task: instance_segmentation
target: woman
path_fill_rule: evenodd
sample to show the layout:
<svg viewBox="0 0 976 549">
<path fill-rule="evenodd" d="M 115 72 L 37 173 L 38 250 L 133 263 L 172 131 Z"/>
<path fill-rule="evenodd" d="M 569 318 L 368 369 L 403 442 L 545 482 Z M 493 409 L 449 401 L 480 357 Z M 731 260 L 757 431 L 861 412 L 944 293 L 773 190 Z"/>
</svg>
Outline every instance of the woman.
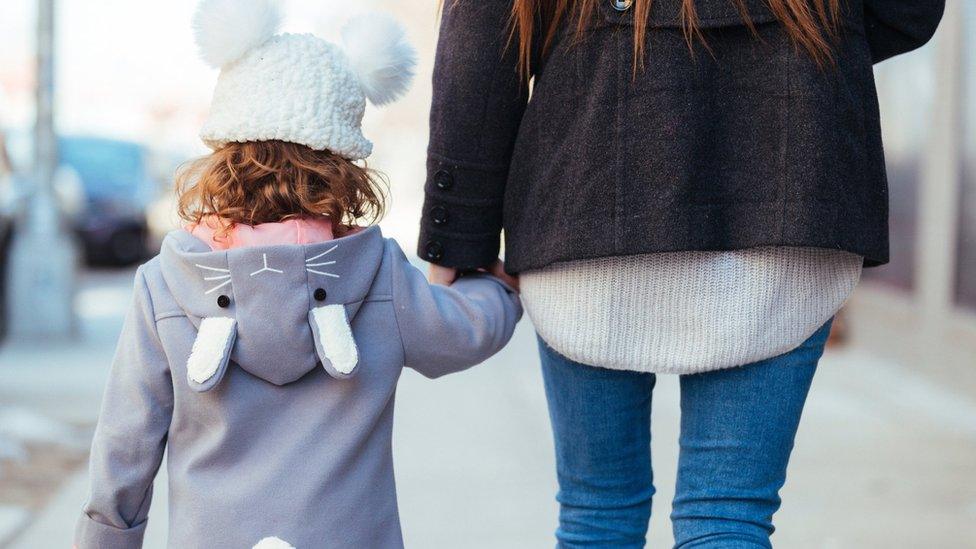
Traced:
<svg viewBox="0 0 976 549">
<path fill-rule="evenodd" d="M 446 283 L 460 271 L 487 266 L 495 259 L 504 227 L 508 271 L 520 275 L 525 305 L 539 333 L 543 371 L 556 447 L 561 513 L 557 537 L 562 547 L 642 547 L 654 492 L 650 459 L 650 403 L 656 372 L 681 374 L 681 428 L 678 478 L 672 516 L 676 547 L 767 547 L 800 415 L 833 316 L 857 283 L 863 268 L 887 263 L 887 189 L 872 64 L 921 46 L 932 36 L 943 11 L 943 0 L 507 0 L 451 1 L 445 6 L 435 70 L 426 202 L 418 253 L 433 263 L 432 279 Z"/>
</svg>

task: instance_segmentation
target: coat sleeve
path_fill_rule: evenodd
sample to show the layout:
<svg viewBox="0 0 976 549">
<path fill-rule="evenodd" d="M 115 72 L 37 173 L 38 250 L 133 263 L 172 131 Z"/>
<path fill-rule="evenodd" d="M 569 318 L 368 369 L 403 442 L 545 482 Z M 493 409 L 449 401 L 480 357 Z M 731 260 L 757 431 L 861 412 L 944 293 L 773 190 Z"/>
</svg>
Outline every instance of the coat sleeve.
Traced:
<svg viewBox="0 0 976 549">
<path fill-rule="evenodd" d="M 511 338 L 523 312 L 516 291 L 495 278 L 487 275 L 465 276 L 449 287 L 429 284 L 421 271 L 408 262 L 399 246 L 392 249 L 393 303 L 404 354 L 404 365 L 414 369 L 426 377 L 434 378 L 466 369 L 487 359 L 503 348 Z"/>
<path fill-rule="evenodd" d="M 894 56 L 914 50 L 926 44 L 934 34 L 943 15 L 945 4 L 945 0 L 864 0 L 864 11 L 865 30 L 873 62 L 878 63 Z"/>
<path fill-rule="evenodd" d="M 434 69 L 425 201 L 417 254 L 424 260 L 451 267 L 471 269 L 487 266 L 498 257 L 502 218 L 503 199 L 512 151 L 528 98 L 528 83 L 518 74 L 516 44 L 509 45 L 509 21 L 512 0 L 447 0 L 444 5 Z"/>
<path fill-rule="evenodd" d="M 90 461 L 91 492 L 76 528 L 75 544 L 78 549 L 108 549 L 141 547 L 152 495 L 152 485 L 163 455 L 173 409 L 172 383 L 167 361 L 157 334 L 151 299 L 145 280 L 144 271 L 140 270 L 136 278 L 133 304 L 126 318 L 111 369 L 92 446 Z"/>
</svg>

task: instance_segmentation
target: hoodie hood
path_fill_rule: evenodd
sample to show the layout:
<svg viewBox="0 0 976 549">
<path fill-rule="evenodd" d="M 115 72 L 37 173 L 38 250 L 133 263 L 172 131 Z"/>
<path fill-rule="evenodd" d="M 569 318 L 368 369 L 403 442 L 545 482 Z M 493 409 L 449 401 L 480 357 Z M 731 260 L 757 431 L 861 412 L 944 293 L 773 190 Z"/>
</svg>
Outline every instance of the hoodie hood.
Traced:
<svg viewBox="0 0 976 549">
<path fill-rule="evenodd" d="M 162 275 L 172 295 L 199 332 L 188 362 L 188 382 L 196 391 L 207 391 L 218 385 L 230 361 L 251 374 L 276 385 L 284 385 L 296 381 L 320 365 L 334 377 L 343 378 L 353 374 L 358 357 L 350 326 L 371 287 L 383 259 L 384 242 L 380 229 L 374 226 L 347 237 L 314 244 L 239 248 L 211 252 L 208 245 L 186 231 L 174 231 L 164 239 L 160 259 Z"/>
</svg>

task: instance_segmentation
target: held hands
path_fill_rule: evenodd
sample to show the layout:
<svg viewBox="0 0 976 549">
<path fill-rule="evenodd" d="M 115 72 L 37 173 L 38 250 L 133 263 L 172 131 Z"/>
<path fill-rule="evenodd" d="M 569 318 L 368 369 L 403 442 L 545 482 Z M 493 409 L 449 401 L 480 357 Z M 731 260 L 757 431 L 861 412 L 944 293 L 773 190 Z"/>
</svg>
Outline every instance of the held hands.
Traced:
<svg viewBox="0 0 976 549">
<path fill-rule="evenodd" d="M 428 279 L 431 284 L 449 286 L 455 282 L 458 277 L 458 270 L 453 268 L 433 264 L 429 265 Z"/>
<path fill-rule="evenodd" d="M 520 281 L 518 276 L 509 275 L 505 270 L 505 265 L 503 261 L 499 259 L 492 264 L 487 271 L 490 274 L 510 286 L 517 291 L 520 291 Z"/>
<path fill-rule="evenodd" d="M 435 284 L 449 286 L 455 282 L 459 276 L 458 269 L 431 264 L 428 277 L 431 284 Z M 493 264 L 486 269 L 479 269 L 479 271 L 489 274 L 501 280 L 516 290 L 519 290 L 519 282 L 518 278 L 507 274 L 504 269 L 504 262 L 500 260 L 496 260 Z"/>
</svg>

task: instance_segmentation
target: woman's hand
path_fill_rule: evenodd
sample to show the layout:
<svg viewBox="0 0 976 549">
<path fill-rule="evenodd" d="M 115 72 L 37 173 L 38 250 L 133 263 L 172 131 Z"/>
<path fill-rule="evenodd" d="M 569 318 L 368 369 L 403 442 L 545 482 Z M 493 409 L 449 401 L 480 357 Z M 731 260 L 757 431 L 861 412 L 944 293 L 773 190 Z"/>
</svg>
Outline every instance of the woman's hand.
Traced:
<svg viewBox="0 0 976 549">
<path fill-rule="evenodd" d="M 511 276 L 505 272 L 505 265 L 503 261 L 499 259 L 494 262 L 489 268 L 487 272 L 493 276 L 501 280 L 513 288 L 517 291 L 520 291 L 519 280 L 517 276 Z"/>
<path fill-rule="evenodd" d="M 429 268 L 428 278 L 430 283 L 440 285 L 449 286 L 457 280 L 459 274 L 457 269 L 433 264 L 431 264 Z"/>
<path fill-rule="evenodd" d="M 431 264 L 429 268 L 428 277 L 429 283 L 434 284 L 448 286 L 456 282 L 459 277 L 459 271 L 454 268 Z M 499 259 L 485 269 L 479 269 L 479 271 L 489 274 L 501 280 L 513 288 L 517 291 L 519 290 L 519 279 L 510 275 L 505 272 L 505 266 L 503 261 Z"/>
</svg>

